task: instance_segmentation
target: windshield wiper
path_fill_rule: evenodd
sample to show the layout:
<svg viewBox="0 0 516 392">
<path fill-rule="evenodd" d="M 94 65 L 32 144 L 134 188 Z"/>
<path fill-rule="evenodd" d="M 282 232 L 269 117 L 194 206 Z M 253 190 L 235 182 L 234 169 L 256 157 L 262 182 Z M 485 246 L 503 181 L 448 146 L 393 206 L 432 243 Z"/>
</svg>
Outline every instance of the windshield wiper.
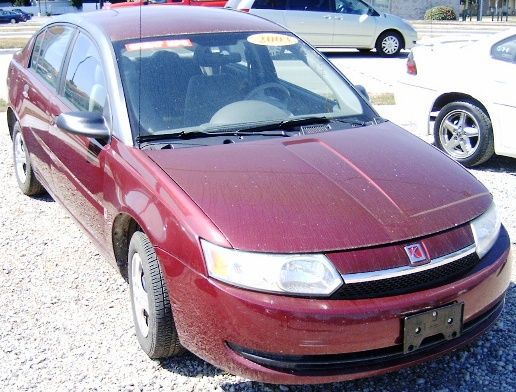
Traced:
<svg viewBox="0 0 516 392">
<path fill-rule="evenodd" d="M 138 136 L 137 141 L 140 143 L 162 140 L 179 139 L 191 139 L 208 137 L 229 136 L 252 136 L 256 135 L 273 137 L 277 136 L 282 137 L 289 137 L 290 135 L 283 131 L 277 132 L 268 132 L 265 130 L 262 132 L 242 130 L 236 129 L 237 130 L 215 131 L 189 130 L 166 134 L 158 134 L 142 135 Z"/>
</svg>

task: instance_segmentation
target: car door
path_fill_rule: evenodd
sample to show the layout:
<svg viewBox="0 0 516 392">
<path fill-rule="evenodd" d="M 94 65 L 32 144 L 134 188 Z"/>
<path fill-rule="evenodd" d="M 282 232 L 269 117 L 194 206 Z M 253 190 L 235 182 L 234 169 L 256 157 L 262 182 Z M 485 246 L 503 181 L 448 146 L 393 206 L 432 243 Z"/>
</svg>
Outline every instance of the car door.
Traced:
<svg viewBox="0 0 516 392">
<path fill-rule="evenodd" d="M 376 31 L 376 18 L 371 11 L 371 8 L 365 3 L 360 0 L 330 0 L 335 2 L 334 29 L 333 42 L 335 46 L 340 46 L 358 48 L 370 48 L 374 46 L 374 39 Z"/>
<path fill-rule="evenodd" d="M 73 28 L 56 24 L 41 32 L 36 39 L 28 70 L 22 77 L 21 84 L 23 101 L 21 105 L 20 116 L 24 140 L 31 154 L 31 161 L 36 171 L 40 174 L 40 178 L 44 186 L 53 193 L 51 177 L 52 155 L 50 144 L 49 128 L 51 120 L 50 107 L 57 97 L 57 90 L 60 72 L 66 50 L 73 34 Z"/>
<path fill-rule="evenodd" d="M 55 157 L 53 176 L 57 196 L 71 213 L 100 245 L 103 245 L 104 223 L 103 191 L 104 177 L 104 153 L 108 146 L 96 139 L 71 133 L 59 128 L 54 121 L 51 130 L 51 147 Z M 107 94 L 105 75 L 98 49 L 90 38 L 80 31 L 71 47 L 69 56 L 64 68 L 60 97 L 56 99 L 51 109 L 52 115 L 54 119 L 62 113 L 81 111 L 103 113 L 110 124 L 110 112 Z"/>
<path fill-rule="evenodd" d="M 516 66 L 516 35 L 512 36 L 497 42 L 491 47 L 490 52 L 489 66 L 490 72 L 486 76 L 493 87 L 490 91 L 492 106 L 495 113 L 490 114 L 494 121 L 495 143 L 496 152 L 516 156 Z"/>
<path fill-rule="evenodd" d="M 287 0 L 287 6 L 284 14 L 285 26 L 313 45 L 321 47 L 328 47 L 333 46 L 334 15 L 330 6 L 330 0 Z"/>
</svg>

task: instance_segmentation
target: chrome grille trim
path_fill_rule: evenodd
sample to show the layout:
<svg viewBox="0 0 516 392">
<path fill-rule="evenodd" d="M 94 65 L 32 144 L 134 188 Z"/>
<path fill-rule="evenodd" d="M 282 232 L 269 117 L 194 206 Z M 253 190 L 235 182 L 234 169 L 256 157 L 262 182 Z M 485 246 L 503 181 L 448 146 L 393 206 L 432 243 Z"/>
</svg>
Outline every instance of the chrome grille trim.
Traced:
<svg viewBox="0 0 516 392">
<path fill-rule="evenodd" d="M 474 243 L 466 247 L 450 254 L 431 260 L 429 263 L 417 266 L 405 266 L 382 270 L 368 272 L 344 274 L 341 275 L 344 281 L 344 284 L 350 284 L 367 282 L 387 279 L 417 273 L 444 265 L 458 260 L 472 254 L 476 251 L 476 245 Z"/>
</svg>

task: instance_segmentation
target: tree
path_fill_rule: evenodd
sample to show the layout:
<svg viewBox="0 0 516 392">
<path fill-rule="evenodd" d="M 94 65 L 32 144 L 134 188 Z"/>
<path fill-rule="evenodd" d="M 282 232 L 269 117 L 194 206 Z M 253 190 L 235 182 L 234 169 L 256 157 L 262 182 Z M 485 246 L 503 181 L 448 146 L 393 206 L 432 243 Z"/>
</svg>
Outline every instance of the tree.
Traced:
<svg viewBox="0 0 516 392">
<path fill-rule="evenodd" d="M 11 0 L 11 4 L 14 6 L 20 7 L 21 6 L 31 6 L 31 1 L 29 0 Z"/>
<path fill-rule="evenodd" d="M 82 9 L 83 4 L 83 0 L 70 0 L 71 5 L 77 8 L 78 9 Z"/>
</svg>

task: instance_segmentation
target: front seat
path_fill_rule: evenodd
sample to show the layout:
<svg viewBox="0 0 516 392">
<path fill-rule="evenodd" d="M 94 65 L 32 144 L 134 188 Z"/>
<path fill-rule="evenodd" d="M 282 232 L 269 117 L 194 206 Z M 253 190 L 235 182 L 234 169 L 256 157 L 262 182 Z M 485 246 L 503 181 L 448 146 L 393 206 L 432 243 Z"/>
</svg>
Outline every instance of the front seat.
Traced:
<svg viewBox="0 0 516 392">
<path fill-rule="evenodd" d="M 189 81 L 186 94 L 184 116 L 184 126 L 194 126 L 209 122 L 212 116 L 221 108 L 233 102 L 243 99 L 238 80 L 234 77 L 228 74 L 223 73 L 224 66 L 230 63 L 235 63 L 240 61 L 240 56 L 234 53 L 211 52 L 210 47 L 197 47 L 194 56 L 194 60 L 200 68 L 205 70 L 205 74 L 193 76 Z"/>
</svg>

